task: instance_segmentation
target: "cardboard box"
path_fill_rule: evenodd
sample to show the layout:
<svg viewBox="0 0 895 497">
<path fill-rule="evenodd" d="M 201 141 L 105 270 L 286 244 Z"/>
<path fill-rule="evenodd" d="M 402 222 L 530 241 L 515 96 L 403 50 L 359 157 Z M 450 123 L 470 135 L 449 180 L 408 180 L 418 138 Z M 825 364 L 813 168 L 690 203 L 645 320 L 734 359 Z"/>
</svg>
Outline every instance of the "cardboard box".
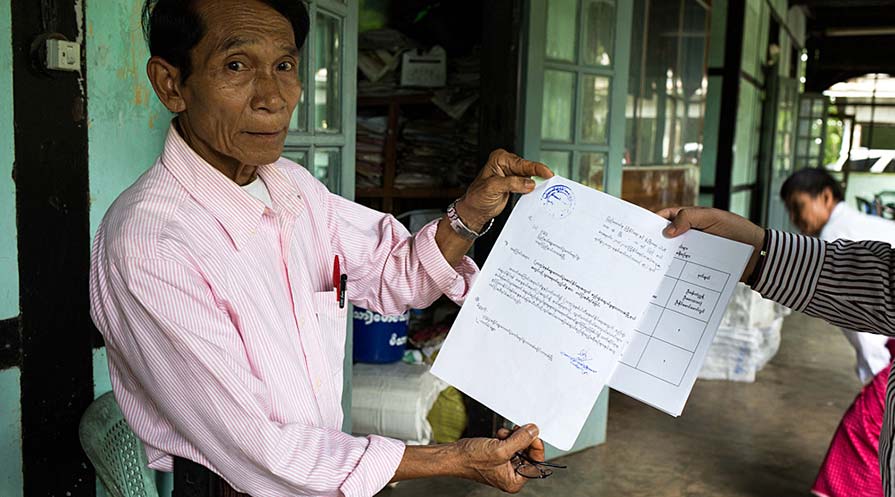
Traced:
<svg viewBox="0 0 895 497">
<path fill-rule="evenodd" d="M 439 46 L 435 46 L 428 51 L 412 50 L 405 51 L 402 55 L 400 82 L 401 86 L 410 87 L 436 88 L 445 86 L 447 80 L 446 59 L 446 52 Z"/>
</svg>

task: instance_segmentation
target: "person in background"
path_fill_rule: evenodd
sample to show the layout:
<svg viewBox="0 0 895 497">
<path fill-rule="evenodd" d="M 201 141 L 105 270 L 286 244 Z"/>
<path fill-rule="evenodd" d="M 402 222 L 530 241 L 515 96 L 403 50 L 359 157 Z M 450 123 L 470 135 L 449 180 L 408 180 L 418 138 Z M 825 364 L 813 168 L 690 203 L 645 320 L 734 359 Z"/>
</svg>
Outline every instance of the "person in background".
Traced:
<svg viewBox="0 0 895 497">
<path fill-rule="evenodd" d="M 883 495 L 879 477 L 878 448 L 885 408 L 886 385 L 892 358 L 890 351 L 892 338 L 842 327 L 842 331 L 856 352 L 856 372 L 864 386 L 842 417 L 812 488 L 812 493 L 820 497 L 879 497 Z M 842 187 L 825 169 L 807 168 L 793 173 L 782 185 L 780 195 L 788 210 L 793 224 L 806 235 L 815 236 L 826 242 L 840 240 L 875 240 L 895 246 L 895 222 L 861 213 L 845 202 Z"/>
<path fill-rule="evenodd" d="M 832 242 L 839 239 L 848 240 L 875 240 L 895 245 L 895 222 L 861 213 L 845 202 L 842 186 L 824 169 L 806 168 L 793 173 L 782 185 L 780 195 L 788 210 L 793 224 L 804 234 L 817 237 L 826 242 Z M 887 347 L 889 337 L 842 327 L 842 331 L 856 352 L 856 371 L 861 382 L 866 385 L 882 370 L 890 365 L 892 357 Z"/>
<path fill-rule="evenodd" d="M 673 237 L 695 229 L 753 246 L 754 252 L 743 274 L 743 281 L 764 297 L 808 315 L 821 318 L 835 325 L 890 336 L 895 335 L 895 250 L 887 242 L 838 240 L 830 243 L 813 237 L 760 228 L 746 219 L 722 210 L 697 207 L 674 207 L 657 213 L 672 222 L 665 229 L 665 236 Z M 891 375 L 886 386 L 885 368 L 864 389 L 845 416 L 855 421 L 843 421 L 812 491 L 816 495 L 827 497 L 895 497 L 893 438 L 895 428 L 895 392 Z M 884 413 L 878 416 L 864 411 L 876 409 L 886 390 Z"/>
</svg>

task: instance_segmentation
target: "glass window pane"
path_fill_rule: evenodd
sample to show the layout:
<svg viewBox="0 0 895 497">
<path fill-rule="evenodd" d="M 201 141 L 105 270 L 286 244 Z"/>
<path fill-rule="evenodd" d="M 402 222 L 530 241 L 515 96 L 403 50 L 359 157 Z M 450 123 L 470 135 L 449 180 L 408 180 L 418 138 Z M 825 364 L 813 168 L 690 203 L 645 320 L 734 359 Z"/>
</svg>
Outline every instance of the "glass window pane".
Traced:
<svg viewBox="0 0 895 497">
<path fill-rule="evenodd" d="M 741 85 L 740 90 L 739 101 L 735 132 L 735 143 L 736 143 L 732 176 L 734 185 L 748 184 L 755 181 L 757 166 L 752 154 L 753 146 L 753 141 L 758 141 L 758 135 L 754 130 L 753 126 L 756 122 L 753 118 L 754 111 L 761 108 L 759 91 L 753 85 Z"/>
<path fill-rule="evenodd" d="M 571 152 L 563 151 L 552 151 L 542 150 L 540 154 L 540 161 L 549 167 L 554 173 L 567 178 L 571 178 Z"/>
<path fill-rule="evenodd" d="M 573 104 L 575 89 L 575 74 L 570 72 L 551 70 L 546 70 L 544 78 L 544 93 L 542 117 L 542 139 L 570 142 L 572 138 L 573 120 Z"/>
<path fill-rule="evenodd" d="M 801 98 L 801 108 L 800 112 L 801 116 L 805 117 L 809 117 L 811 109 L 811 99 L 807 97 Z"/>
<path fill-rule="evenodd" d="M 682 163 L 699 164 L 701 157 L 703 138 L 703 122 L 705 110 L 705 105 L 702 103 L 690 103 L 686 121 L 682 132 L 683 140 Z"/>
<path fill-rule="evenodd" d="M 665 119 L 664 130 L 664 135 L 662 138 L 662 154 L 663 160 L 667 163 L 674 163 L 673 157 L 677 148 L 677 134 L 678 129 L 676 125 L 676 108 L 680 105 L 680 101 L 674 98 L 669 97 L 665 99 L 665 110 L 664 115 Z"/>
<path fill-rule="evenodd" d="M 307 163 L 308 151 L 307 149 L 285 148 L 282 154 L 283 157 L 293 161 L 294 162 L 307 168 Z"/>
<path fill-rule="evenodd" d="M 774 165 L 775 170 L 775 174 L 782 176 L 787 176 L 792 170 L 792 159 L 787 156 L 778 156 L 776 161 Z"/>
<path fill-rule="evenodd" d="M 341 59 L 342 45 L 341 20 L 336 17 L 319 12 L 316 17 L 316 49 L 313 82 L 315 89 L 315 130 L 325 132 L 339 132 L 341 125 Z"/>
<path fill-rule="evenodd" d="M 710 15 L 703 2 L 681 1 L 634 0 L 634 17 L 631 30 L 631 55 L 629 60 L 613 62 L 629 65 L 629 81 L 613 81 L 612 84 L 627 84 L 629 97 L 634 99 L 628 106 L 625 155 L 631 165 L 662 165 L 699 162 L 703 140 L 703 119 L 706 107 L 705 102 L 709 79 L 706 73 L 706 61 Z M 747 142 L 744 154 L 749 155 L 752 142 Z M 752 117 L 750 106 L 744 116 Z"/>
<path fill-rule="evenodd" d="M 782 84 L 778 102 L 778 109 L 774 150 L 777 155 L 777 159 L 773 167 L 781 176 L 791 169 L 791 164 L 789 159 L 795 150 L 794 143 L 793 129 L 794 125 L 794 112 L 798 106 L 797 84 Z"/>
<path fill-rule="evenodd" d="M 585 185 L 598 190 L 603 191 L 603 182 L 606 159 L 606 154 L 600 153 L 584 153 L 580 156 L 579 167 L 579 176 L 578 181 Z"/>
<path fill-rule="evenodd" d="M 807 156 L 808 152 L 808 146 L 810 139 L 806 137 L 807 138 L 803 138 L 799 137 L 797 141 L 797 155 L 801 157 Z"/>
<path fill-rule="evenodd" d="M 338 177 L 340 170 L 340 161 L 341 155 L 339 149 L 317 149 L 314 154 L 313 166 L 309 169 L 316 178 L 328 186 L 330 190 L 336 191 L 338 186 Z"/>
<path fill-rule="evenodd" d="M 813 100 L 812 107 L 812 113 L 813 117 L 822 117 L 824 103 L 823 99 L 818 98 Z"/>
<path fill-rule="evenodd" d="M 823 123 L 823 119 L 818 118 L 811 121 L 811 137 L 819 137 L 822 135 Z"/>
<path fill-rule="evenodd" d="M 613 46 L 615 18 L 615 6 L 612 0 L 587 0 L 584 9 L 586 21 L 584 37 L 585 43 L 583 54 L 584 64 L 606 66 L 611 65 L 611 57 Z"/>
<path fill-rule="evenodd" d="M 562 61 L 575 62 L 576 58 L 577 10 L 577 0 L 548 0 L 546 53 L 547 58 Z"/>
<path fill-rule="evenodd" d="M 704 90 L 703 86 L 706 73 L 706 53 L 708 46 L 708 28 L 709 14 L 698 2 L 688 0 L 682 3 L 684 11 L 682 32 L 678 35 L 679 45 L 679 65 L 677 73 L 678 79 L 674 82 L 675 93 L 680 94 L 689 99 L 700 99 L 704 97 Z"/>
<path fill-rule="evenodd" d="M 761 63 L 759 60 L 763 54 L 763 49 L 758 47 L 762 45 L 760 42 L 761 38 L 762 24 L 765 17 L 762 15 L 763 3 L 755 2 L 747 2 L 742 23 L 744 32 L 747 36 L 743 36 L 742 59 L 742 69 L 749 74 L 753 76 L 758 76 Z"/>
<path fill-rule="evenodd" d="M 821 146 L 822 142 L 818 138 L 817 141 L 813 140 L 810 142 L 809 149 L 809 154 L 812 159 L 816 159 L 820 157 L 821 153 Z"/>
<path fill-rule="evenodd" d="M 308 111 L 306 86 L 308 83 L 308 42 L 302 48 L 300 56 L 298 72 L 298 76 L 302 86 L 302 92 L 298 103 L 292 117 L 290 124 L 290 131 L 299 132 L 307 132 L 307 121 Z"/>
<path fill-rule="evenodd" d="M 583 78 L 581 95 L 583 108 L 582 113 L 582 140 L 588 143 L 605 144 L 608 140 L 609 94 L 609 78 L 590 75 L 585 75 Z"/>
</svg>

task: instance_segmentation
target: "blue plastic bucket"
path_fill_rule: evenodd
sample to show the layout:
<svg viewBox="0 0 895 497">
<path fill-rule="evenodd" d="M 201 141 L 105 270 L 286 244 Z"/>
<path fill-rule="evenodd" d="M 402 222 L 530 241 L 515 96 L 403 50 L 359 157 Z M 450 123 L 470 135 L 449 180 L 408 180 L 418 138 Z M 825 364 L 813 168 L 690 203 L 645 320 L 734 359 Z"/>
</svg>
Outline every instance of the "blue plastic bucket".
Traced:
<svg viewBox="0 0 895 497">
<path fill-rule="evenodd" d="M 393 316 L 386 316 L 355 306 L 353 316 L 353 339 L 354 361 L 366 363 L 390 363 L 400 361 L 404 354 L 407 338 L 407 334 L 409 313 Z"/>
</svg>

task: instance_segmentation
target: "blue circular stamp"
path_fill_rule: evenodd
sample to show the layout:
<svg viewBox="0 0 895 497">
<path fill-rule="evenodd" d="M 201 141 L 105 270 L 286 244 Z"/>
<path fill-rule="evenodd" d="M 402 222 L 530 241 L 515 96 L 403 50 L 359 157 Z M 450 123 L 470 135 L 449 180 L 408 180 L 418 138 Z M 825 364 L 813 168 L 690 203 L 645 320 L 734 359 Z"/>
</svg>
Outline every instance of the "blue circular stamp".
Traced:
<svg viewBox="0 0 895 497">
<path fill-rule="evenodd" d="M 549 187 L 540 197 L 542 205 L 550 214 L 559 219 L 567 217 L 573 210 L 575 203 L 575 199 L 574 194 L 570 187 L 560 184 Z"/>
</svg>

